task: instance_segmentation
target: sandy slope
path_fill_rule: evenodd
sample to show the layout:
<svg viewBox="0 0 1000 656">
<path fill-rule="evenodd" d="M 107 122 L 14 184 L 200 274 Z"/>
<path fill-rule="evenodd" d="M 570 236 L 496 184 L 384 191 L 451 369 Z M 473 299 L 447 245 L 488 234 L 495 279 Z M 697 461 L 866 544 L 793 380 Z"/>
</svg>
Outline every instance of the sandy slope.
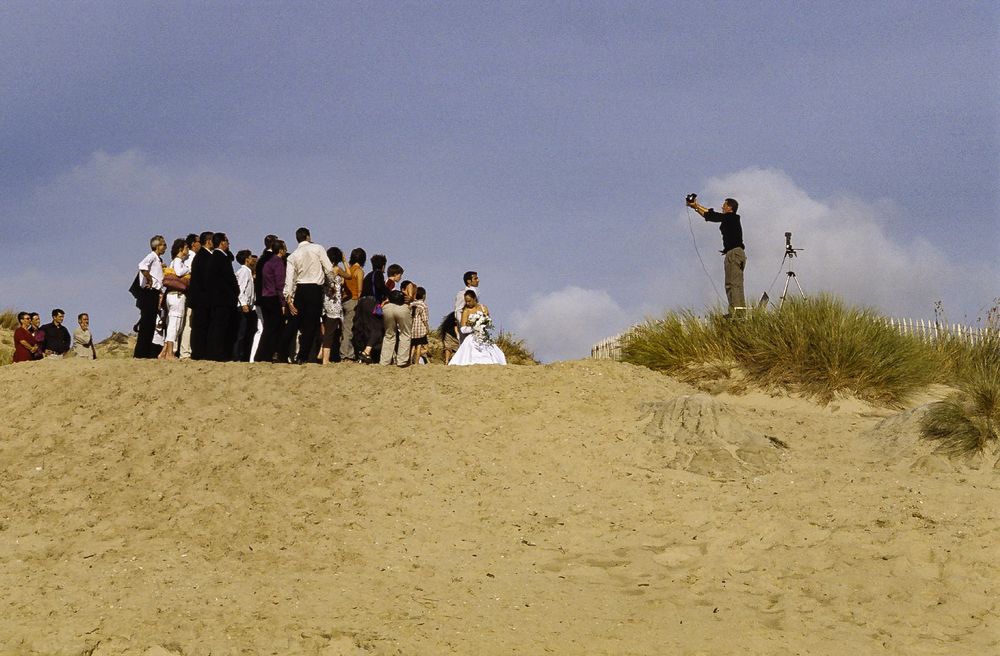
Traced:
<svg viewBox="0 0 1000 656">
<path fill-rule="evenodd" d="M 542 367 L 389 369 L 351 365 L 301 368 L 263 365 L 64 360 L 0 368 L 0 392 L 4 400 L 0 445 L 0 653 L 7 654 L 710 654 L 983 654 L 1000 652 L 997 592 L 1000 587 L 1000 475 L 932 457 L 914 440 L 910 415 L 879 424 L 896 413 L 850 401 L 824 408 L 799 399 L 754 394 L 708 397 L 656 373 L 612 362 L 573 362 Z"/>
</svg>

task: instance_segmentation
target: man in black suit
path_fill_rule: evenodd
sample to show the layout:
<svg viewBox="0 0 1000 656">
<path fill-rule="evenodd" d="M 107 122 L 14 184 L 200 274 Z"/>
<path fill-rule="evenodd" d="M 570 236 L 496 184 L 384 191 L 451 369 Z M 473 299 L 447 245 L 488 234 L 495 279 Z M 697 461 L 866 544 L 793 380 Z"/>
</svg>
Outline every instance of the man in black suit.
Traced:
<svg viewBox="0 0 1000 656">
<path fill-rule="evenodd" d="M 211 266 L 214 234 L 209 231 L 202 232 L 199 239 L 201 246 L 192 261 L 191 270 L 191 277 L 187 292 L 187 304 L 192 309 L 191 320 L 191 358 L 197 360 L 208 359 L 208 337 L 209 315 L 207 283 L 211 276 Z"/>
<path fill-rule="evenodd" d="M 233 258 L 229 250 L 229 241 L 225 233 L 215 232 L 213 241 L 214 248 L 211 254 L 210 267 L 210 276 L 207 281 L 207 303 L 209 311 L 208 342 L 208 359 L 219 361 L 227 361 L 231 359 L 234 340 L 233 327 L 238 298 L 238 284 L 232 264 Z"/>
</svg>

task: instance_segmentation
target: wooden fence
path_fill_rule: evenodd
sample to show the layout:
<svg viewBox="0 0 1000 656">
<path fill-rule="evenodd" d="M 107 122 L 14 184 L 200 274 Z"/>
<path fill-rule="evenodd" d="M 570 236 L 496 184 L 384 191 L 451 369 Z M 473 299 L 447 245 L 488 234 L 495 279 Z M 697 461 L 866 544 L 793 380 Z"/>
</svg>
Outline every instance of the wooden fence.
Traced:
<svg viewBox="0 0 1000 656">
<path fill-rule="evenodd" d="M 883 319 L 886 325 L 897 329 L 901 334 L 910 335 L 922 341 L 930 343 L 943 339 L 956 339 L 974 344 L 988 338 L 997 339 L 1000 335 L 1000 329 L 993 327 L 973 327 L 960 324 L 943 323 L 932 320 L 904 318 L 887 318 Z M 622 343 L 635 327 L 603 340 L 592 346 L 591 359 L 603 359 L 620 360 Z"/>
<path fill-rule="evenodd" d="M 931 320 L 903 318 L 885 318 L 885 324 L 893 327 L 903 334 L 913 336 L 925 342 L 933 342 L 943 339 L 956 339 L 974 344 L 988 338 L 996 339 L 1000 333 L 1000 329 L 987 327 L 973 327 L 960 324 L 949 324 Z"/>
</svg>

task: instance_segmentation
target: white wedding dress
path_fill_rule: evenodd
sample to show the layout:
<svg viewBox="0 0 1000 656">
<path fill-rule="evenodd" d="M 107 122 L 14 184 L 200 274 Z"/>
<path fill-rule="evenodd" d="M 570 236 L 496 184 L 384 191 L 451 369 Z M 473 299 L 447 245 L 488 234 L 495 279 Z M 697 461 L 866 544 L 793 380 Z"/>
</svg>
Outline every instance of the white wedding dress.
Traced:
<svg viewBox="0 0 1000 656">
<path fill-rule="evenodd" d="M 474 334 L 468 334 L 461 343 L 459 348 L 449 362 L 448 365 L 506 365 L 506 359 L 502 349 L 490 342 L 480 342 Z"/>
</svg>

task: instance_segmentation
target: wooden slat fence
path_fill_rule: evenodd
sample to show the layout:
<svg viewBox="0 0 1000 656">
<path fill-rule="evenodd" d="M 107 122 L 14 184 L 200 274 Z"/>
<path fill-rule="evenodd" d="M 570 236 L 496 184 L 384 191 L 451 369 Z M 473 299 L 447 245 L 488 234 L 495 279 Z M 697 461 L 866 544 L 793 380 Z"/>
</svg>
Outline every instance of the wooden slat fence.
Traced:
<svg viewBox="0 0 1000 656">
<path fill-rule="evenodd" d="M 996 339 L 1000 336 L 1000 329 L 985 327 L 973 327 L 957 323 L 949 324 L 932 320 L 888 317 L 884 319 L 886 325 L 895 328 L 904 335 L 910 335 L 928 343 L 943 339 L 956 339 L 974 344 L 989 337 Z M 621 360 L 621 346 L 625 338 L 635 327 L 603 340 L 592 346 L 591 359 L 602 359 Z"/>
</svg>

